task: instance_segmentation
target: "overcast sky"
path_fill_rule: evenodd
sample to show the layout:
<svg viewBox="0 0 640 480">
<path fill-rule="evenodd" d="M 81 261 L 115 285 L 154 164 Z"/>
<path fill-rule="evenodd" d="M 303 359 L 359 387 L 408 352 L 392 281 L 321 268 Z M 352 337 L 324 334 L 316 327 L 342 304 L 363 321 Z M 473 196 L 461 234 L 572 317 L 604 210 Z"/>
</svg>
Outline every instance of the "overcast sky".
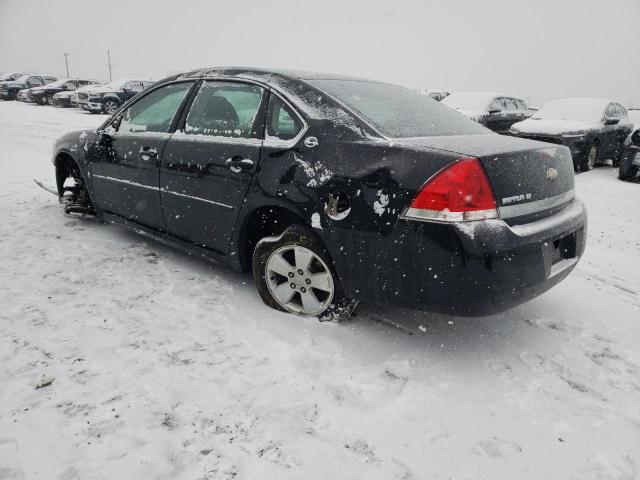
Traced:
<svg viewBox="0 0 640 480">
<path fill-rule="evenodd" d="M 331 0 L 315 1 L 271 0 L 217 1 L 163 0 L 147 1 L 125 0 L 0 0 L 0 71 L 25 70 L 48 72 L 60 76 L 65 74 L 63 51 L 69 53 L 70 75 L 108 78 L 107 49 L 111 50 L 114 77 L 160 77 L 173 72 L 202 66 L 233 65 L 291 68 L 342 73 L 388 81 L 416 88 L 507 92 L 520 94 L 539 106 L 550 99 L 569 96 L 594 96 L 611 98 L 640 108 L 640 0 L 503 0 L 367 1 Z"/>
</svg>

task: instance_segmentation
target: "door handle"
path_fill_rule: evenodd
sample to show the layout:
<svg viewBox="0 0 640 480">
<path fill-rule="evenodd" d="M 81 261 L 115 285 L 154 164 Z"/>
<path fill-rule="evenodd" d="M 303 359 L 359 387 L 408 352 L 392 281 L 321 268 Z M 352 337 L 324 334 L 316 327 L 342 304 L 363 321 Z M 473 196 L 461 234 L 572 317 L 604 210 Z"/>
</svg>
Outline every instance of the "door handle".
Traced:
<svg viewBox="0 0 640 480">
<path fill-rule="evenodd" d="M 147 161 L 153 158 L 157 157 L 157 151 L 155 148 L 149 147 L 142 147 L 139 152 L 139 158 L 145 161 Z"/>
<path fill-rule="evenodd" d="M 237 173 L 244 169 L 249 169 L 253 167 L 254 163 L 252 160 L 243 158 L 239 156 L 235 156 L 226 160 L 225 164 L 232 172 Z"/>
</svg>

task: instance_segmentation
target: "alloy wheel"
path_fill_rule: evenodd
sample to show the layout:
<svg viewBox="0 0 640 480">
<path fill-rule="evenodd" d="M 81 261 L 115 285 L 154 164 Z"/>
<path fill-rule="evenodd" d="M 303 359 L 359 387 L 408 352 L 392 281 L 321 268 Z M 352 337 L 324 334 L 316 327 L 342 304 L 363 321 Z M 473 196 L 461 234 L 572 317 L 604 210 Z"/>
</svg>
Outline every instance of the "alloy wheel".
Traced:
<svg viewBox="0 0 640 480">
<path fill-rule="evenodd" d="M 108 114 L 112 114 L 117 110 L 118 106 L 115 102 L 111 101 L 107 101 L 104 105 L 105 112 Z"/>
<path fill-rule="evenodd" d="M 331 304 L 334 294 L 334 281 L 330 270 L 324 261 L 310 249 L 297 245 L 286 245 L 274 251 L 267 260 L 265 268 L 267 286 L 272 296 L 283 309 L 299 315 L 312 316 L 320 314 Z"/>
</svg>

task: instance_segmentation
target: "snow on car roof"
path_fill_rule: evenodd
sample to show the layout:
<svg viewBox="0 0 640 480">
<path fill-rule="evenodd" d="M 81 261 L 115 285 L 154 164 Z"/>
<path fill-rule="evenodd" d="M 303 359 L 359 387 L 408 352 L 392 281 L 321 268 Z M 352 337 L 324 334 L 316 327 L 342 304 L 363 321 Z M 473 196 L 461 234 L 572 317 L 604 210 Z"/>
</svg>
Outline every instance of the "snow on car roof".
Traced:
<svg viewBox="0 0 640 480">
<path fill-rule="evenodd" d="M 531 118 L 538 119 L 575 120 L 586 121 L 598 121 L 603 117 L 605 109 L 612 100 L 597 98 L 568 98 L 555 100 L 547 104 L 535 113 Z"/>
<path fill-rule="evenodd" d="M 442 103 L 448 106 L 461 109 L 482 111 L 486 110 L 495 97 L 499 96 L 499 94 L 495 92 L 454 92 L 442 100 Z"/>
</svg>

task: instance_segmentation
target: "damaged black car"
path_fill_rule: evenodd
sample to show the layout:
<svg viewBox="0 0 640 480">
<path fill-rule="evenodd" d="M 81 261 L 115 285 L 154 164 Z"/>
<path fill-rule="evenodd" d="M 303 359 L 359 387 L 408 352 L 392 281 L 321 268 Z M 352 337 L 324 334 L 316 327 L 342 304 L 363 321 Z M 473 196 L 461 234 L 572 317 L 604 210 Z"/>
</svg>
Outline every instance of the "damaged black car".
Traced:
<svg viewBox="0 0 640 480">
<path fill-rule="evenodd" d="M 584 205 L 575 197 L 572 158 L 567 147 L 495 134 L 481 125 L 416 91 L 384 83 L 326 74 L 235 68 L 217 68 L 192 71 L 162 80 L 122 106 L 96 131 L 71 132 L 58 140 L 53 151 L 58 196 L 69 213 L 94 214 L 107 221 L 125 225 L 195 255 L 227 263 L 237 270 L 252 271 L 261 298 L 271 307 L 299 315 L 333 319 L 347 318 L 359 300 L 465 316 L 491 314 L 518 305 L 548 290 L 571 272 L 584 252 L 587 220 Z"/>
</svg>

